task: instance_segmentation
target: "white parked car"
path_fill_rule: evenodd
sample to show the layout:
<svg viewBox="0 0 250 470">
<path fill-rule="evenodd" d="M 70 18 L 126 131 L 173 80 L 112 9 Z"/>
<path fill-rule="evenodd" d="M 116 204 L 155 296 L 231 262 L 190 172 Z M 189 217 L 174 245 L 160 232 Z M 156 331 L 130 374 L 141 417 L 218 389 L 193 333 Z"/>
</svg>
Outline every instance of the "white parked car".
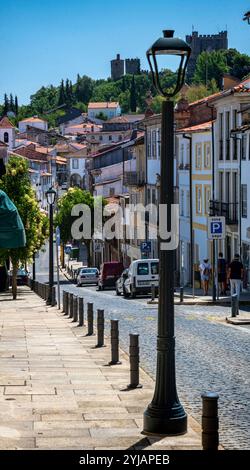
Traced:
<svg viewBox="0 0 250 470">
<path fill-rule="evenodd" d="M 156 293 L 159 287 L 159 259 L 140 259 L 132 262 L 128 270 L 127 277 L 123 285 L 123 293 L 124 297 L 130 296 L 133 298 L 135 298 L 137 294 L 150 294 L 152 285 L 156 286 Z"/>
<path fill-rule="evenodd" d="M 97 268 L 93 267 L 90 268 L 86 267 L 80 269 L 77 278 L 77 286 L 81 286 L 84 284 L 93 284 L 98 285 L 99 272 Z"/>
</svg>

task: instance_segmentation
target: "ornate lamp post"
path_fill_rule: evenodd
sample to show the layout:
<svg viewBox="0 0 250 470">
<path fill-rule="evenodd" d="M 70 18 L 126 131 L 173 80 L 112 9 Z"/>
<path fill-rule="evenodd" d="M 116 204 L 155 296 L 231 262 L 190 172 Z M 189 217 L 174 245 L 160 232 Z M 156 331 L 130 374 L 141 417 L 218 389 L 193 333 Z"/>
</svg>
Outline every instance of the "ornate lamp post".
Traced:
<svg viewBox="0 0 250 470">
<path fill-rule="evenodd" d="M 46 196 L 49 207 L 49 222 L 50 226 L 49 237 L 49 292 L 47 300 L 47 305 L 52 305 L 52 290 L 54 283 L 54 268 L 53 247 L 53 206 L 55 202 L 56 195 L 56 191 L 51 188 L 46 192 Z"/>
<path fill-rule="evenodd" d="M 155 390 L 152 401 L 144 413 L 144 432 L 154 434 L 173 435 L 186 433 L 187 429 L 187 416 L 179 401 L 176 388 L 175 367 L 174 307 L 174 274 L 175 250 L 166 250 L 160 249 L 160 265 L 159 269 L 160 285 L 158 320 L 157 353 L 157 366 Z M 163 31 L 163 38 L 158 39 L 147 52 L 147 56 L 152 74 L 153 84 L 161 95 L 166 98 L 162 106 L 162 133 L 161 150 L 160 203 L 168 208 L 167 219 L 169 228 L 171 224 L 171 206 L 174 202 L 174 104 L 172 100 L 184 84 L 186 67 L 192 50 L 183 40 L 173 37 L 174 31 Z M 177 56 L 180 60 L 176 84 L 174 90 L 169 90 L 162 86 L 157 61 L 159 55 Z M 160 247 L 163 241 L 159 235 Z"/>
</svg>

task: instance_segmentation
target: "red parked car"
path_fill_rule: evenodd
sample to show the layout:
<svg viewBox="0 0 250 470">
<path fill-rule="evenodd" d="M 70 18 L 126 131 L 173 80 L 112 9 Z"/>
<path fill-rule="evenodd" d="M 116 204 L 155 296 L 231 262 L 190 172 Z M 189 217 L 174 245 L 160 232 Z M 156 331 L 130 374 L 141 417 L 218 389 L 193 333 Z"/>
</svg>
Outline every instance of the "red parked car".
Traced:
<svg viewBox="0 0 250 470">
<path fill-rule="evenodd" d="M 98 290 L 102 290 L 106 287 L 114 287 L 115 289 L 116 281 L 118 280 L 122 273 L 124 269 L 123 262 L 113 261 L 111 262 L 104 262 L 101 266 L 98 282 Z"/>
</svg>

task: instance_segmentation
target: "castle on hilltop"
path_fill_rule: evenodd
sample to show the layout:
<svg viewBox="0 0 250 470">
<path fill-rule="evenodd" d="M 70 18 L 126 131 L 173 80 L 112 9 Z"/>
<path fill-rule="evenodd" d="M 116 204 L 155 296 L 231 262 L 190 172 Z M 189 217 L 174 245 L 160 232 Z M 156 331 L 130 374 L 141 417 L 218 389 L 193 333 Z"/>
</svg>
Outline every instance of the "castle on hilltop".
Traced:
<svg viewBox="0 0 250 470">
<path fill-rule="evenodd" d="M 111 60 L 111 76 L 112 80 L 118 80 L 121 78 L 126 74 L 136 75 L 140 73 L 140 59 L 138 58 L 126 59 L 124 60 L 120 58 L 120 54 L 117 54 L 117 55 L 116 59 Z"/>
<path fill-rule="evenodd" d="M 190 46 L 192 50 L 187 69 L 187 80 L 189 83 L 194 74 L 197 59 L 200 53 L 204 51 L 210 52 L 220 50 L 224 50 L 228 49 L 228 42 L 227 31 L 222 31 L 217 34 L 209 35 L 199 35 L 197 31 L 193 31 L 191 35 L 186 35 L 186 41 Z"/>
</svg>

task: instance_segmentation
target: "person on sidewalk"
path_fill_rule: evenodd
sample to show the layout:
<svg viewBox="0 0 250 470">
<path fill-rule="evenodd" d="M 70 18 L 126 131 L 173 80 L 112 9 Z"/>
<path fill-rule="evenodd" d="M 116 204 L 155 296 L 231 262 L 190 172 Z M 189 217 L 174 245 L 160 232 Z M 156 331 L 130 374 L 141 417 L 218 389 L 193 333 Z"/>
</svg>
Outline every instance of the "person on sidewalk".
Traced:
<svg viewBox="0 0 250 470">
<path fill-rule="evenodd" d="M 221 251 L 219 254 L 217 269 L 218 269 L 218 280 L 220 291 L 220 295 L 226 295 L 227 281 L 227 276 L 226 261 L 223 256 L 223 254 Z"/>
<path fill-rule="evenodd" d="M 231 296 L 236 293 L 239 301 L 240 297 L 241 283 L 242 282 L 244 273 L 243 264 L 241 263 L 239 254 L 235 254 L 234 258 L 230 264 L 229 265 L 228 273 L 228 277 L 230 281 L 231 291 Z"/>
<path fill-rule="evenodd" d="M 199 267 L 201 276 L 201 282 L 202 280 L 204 294 L 205 296 L 208 295 L 209 282 L 211 270 L 211 266 L 207 258 L 206 257 L 203 261 L 203 263 L 201 263 Z"/>
</svg>

